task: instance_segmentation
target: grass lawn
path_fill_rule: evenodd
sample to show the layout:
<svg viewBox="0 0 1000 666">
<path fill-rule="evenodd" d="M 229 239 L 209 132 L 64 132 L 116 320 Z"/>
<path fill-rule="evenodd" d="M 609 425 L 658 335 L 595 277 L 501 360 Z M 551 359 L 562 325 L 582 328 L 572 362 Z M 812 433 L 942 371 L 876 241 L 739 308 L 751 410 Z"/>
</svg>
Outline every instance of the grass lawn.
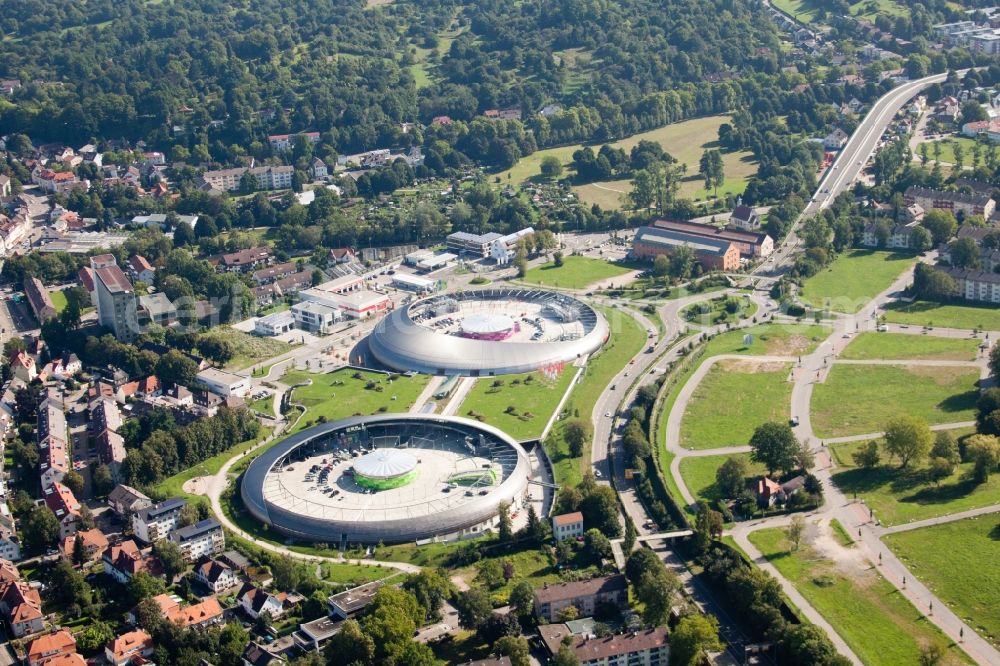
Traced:
<svg viewBox="0 0 1000 666">
<path fill-rule="evenodd" d="M 984 305 L 949 305 L 926 301 L 915 301 L 911 303 L 896 302 L 885 306 L 885 316 L 887 321 L 895 323 L 922 326 L 931 326 L 972 330 L 976 328 L 990 330 L 1000 330 L 1000 308 Z"/>
<path fill-rule="evenodd" d="M 501 378 L 480 378 L 458 409 L 458 414 L 479 420 L 498 427 L 518 441 L 539 437 L 577 371 L 574 366 L 566 366 L 554 382 L 539 372 L 505 376 Z"/>
<path fill-rule="evenodd" d="M 505 553 L 498 553 L 486 559 L 495 559 L 501 562 L 508 561 L 514 566 L 514 577 L 502 586 L 489 592 L 492 598 L 499 602 L 506 603 L 510 592 L 520 580 L 528 580 L 534 588 L 541 587 L 545 584 L 557 583 L 563 580 L 557 565 L 543 549 L 531 549 Z M 596 573 L 596 567 L 579 549 L 570 559 L 570 566 L 574 576 L 589 577 Z M 455 569 L 452 573 L 461 577 L 469 584 L 473 586 L 477 572 L 476 565 Z"/>
<path fill-rule="evenodd" d="M 704 499 L 712 503 L 722 498 L 720 491 L 716 486 L 716 470 L 730 457 L 736 457 L 746 460 L 749 465 L 751 476 L 765 475 L 766 470 L 763 465 L 750 462 L 748 454 L 735 454 L 731 456 L 726 455 L 690 457 L 682 459 L 680 466 L 680 473 L 691 493 L 698 499 Z"/>
<path fill-rule="evenodd" d="M 765 355 L 796 355 L 807 354 L 814 350 L 821 341 L 830 335 L 831 331 L 829 327 L 821 325 L 791 324 L 765 324 L 720 334 L 707 343 L 704 357 L 726 354 Z M 744 344 L 744 337 L 749 334 L 753 338 L 749 345 Z"/>
<path fill-rule="evenodd" d="M 812 400 L 812 423 L 817 437 L 837 437 L 881 431 L 890 419 L 902 413 L 922 418 L 932 425 L 973 420 L 975 404 L 979 396 L 978 388 L 979 372 L 976 368 L 950 367 L 838 365 L 831 370 L 825 382 L 815 385 Z"/>
<path fill-rule="evenodd" d="M 244 369 L 260 361 L 283 354 L 293 348 L 291 344 L 269 337 L 260 337 L 251 335 L 227 326 L 213 328 L 205 337 L 230 341 L 234 348 L 234 356 L 226 365 L 226 369 Z"/>
<path fill-rule="evenodd" d="M 951 476 L 935 483 L 929 477 L 924 466 L 902 471 L 883 454 L 883 465 L 872 469 L 855 468 L 851 455 L 863 444 L 854 442 L 831 447 L 843 471 L 838 471 L 833 478 L 844 493 L 851 497 L 854 493 L 871 507 L 884 525 L 895 525 L 947 515 L 1000 502 L 1000 477 L 993 475 L 986 483 L 978 485 L 970 479 L 973 469 L 973 463 L 961 463 Z"/>
<path fill-rule="evenodd" d="M 383 412 L 406 412 L 414 403 L 430 379 L 428 375 L 414 375 L 410 377 L 394 375 L 395 379 L 390 380 L 390 375 L 374 372 L 344 369 L 328 374 L 315 374 L 298 371 L 287 372 L 281 380 L 289 385 L 311 379 L 312 384 L 294 389 L 291 401 L 303 404 L 308 410 L 306 416 L 299 424 L 297 430 L 313 425 L 319 417 L 325 417 L 330 421 L 358 414 L 367 415 Z"/>
<path fill-rule="evenodd" d="M 766 529 L 751 533 L 750 540 L 762 553 L 800 592 L 833 627 L 867 666 L 893 666 L 919 663 L 921 645 L 932 641 L 948 651 L 941 664 L 965 663 L 966 659 L 936 627 L 924 618 L 895 588 L 871 568 L 860 572 L 855 564 L 846 564 L 853 569 L 845 571 L 805 546 L 794 552 L 789 552 L 782 529 Z"/>
<path fill-rule="evenodd" d="M 718 127 L 732 120 L 729 116 L 719 115 L 691 119 L 640 133 L 611 143 L 612 147 L 619 147 L 628 152 L 642 140 L 657 142 L 678 161 L 687 165 L 688 174 L 681 186 L 678 196 L 704 199 L 715 192 L 705 191 L 703 181 L 698 174 L 698 163 L 702 153 L 708 148 L 718 147 Z M 520 159 L 512 168 L 496 175 L 502 183 L 517 183 L 540 176 L 540 165 L 545 156 L 555 156 L 561 161 L 568 174 L 572 176 L 572 154 L 582 148 L 582 143 L 568 146 L 540 150 Z M 742 194 L 748 180 L 758 169 L 749 152 L 723 152 L 725 181 L 719 189 L 720 196 L 726 193 Z M 604 209 L 621 208 L 621 193 L 631 190 L 631 181 L 628 179 L 573 187 L 584 203 L 599 203 Z M 601 144 L 596 144 L 592 146 L 596 153 Z"/>
<path fill-rule="evenodd" d="M 644 328 L 633 318 L 619 309 L 598 308 L 608 320 L 611 334 L 608 341 L 597 356 L 591 358 L 565 406 L 567 413 L 589 419 L 598 398 L 609 385 L 614 377 L 647 343 L 647 334 Z M 562 436 L 564 421 L 555 424 L 545 442 L 546 450 L 553 462 L 555 483 L 575 485 L 582 479 L 583 470 L 590 468 L 591 452 L 591 442 L 587 442 L 582 456 L 578 458 L 570 456 L 568 446 Z M 625 385 L 618 385 L 618 391 L 624 391 Z"/>
<path fill-rule="evenodd" d="M 393 575 L 397 570 L 377 565 L 326 562 L 321 564 L 321 578 L 325 581 L 352 587 Z"/>
<path fill-rule="evenodd" d="M 819 273 L 805 281 L 802 293 L 803 300 L 817 308 L 829 308 L 834 311 L 850 313 L 857 312 L 873 297 L 888 288 L 896 278 L 916 262 L 915 256 L 890 252 L 866 250 L 851 250 L 841 255 Z"/>
<path fill-rule="evenodd" d="M 975 142 L 973 139 L 966 137 L 951 137 L 949 138 L 925 142 L 927 146 L 928 165 L 935 160 L 933 144 L 937 143 L 941 146 L 940 161 L 949 164 L 956 164 L 955 151 L 955 146 L 959 144 L 962 146 L 963 154 L 963 166 L 971 166 L 973 149 Z M 920 156 L 919 145 L 918 150 L 914 151 L 914 156 Z M 986 151 L 984 150 L 981 155 L 981 160 L 984 159 Z"/>
<path fill-rule="evenodd" d="M 694 391 L 681 423 L 681 445 L 689 449 L 709 449 L 747 444 L 756 427 L 767 421 L 786 422 L 790 416 L 790 403 L 792 384 L 787 381 L 791 365 L 784 363 L 765 363 L 748 361 L 723 361 L 715 364 Z"/>
<path fill-rule="evenodd" d="M 63 290 L 54 290 L 48 293 L 57 313 L 61 313 L 68 306 L 67 298 Z"/>
<path fill-rule="evenodd" d="M 800 21 L 807 23 L 813 23 L 816 19 L 816 9 L 811 3 L 806 0 L 773 0 L 774 7 Z"/>
<path fill-rule="evenodd" d="M 577 256 L 564 257 L 564 266 L 557 267 L 551 262 L 529 269 L 522 281 L 526 283 L 575 289 L 582 289 L 593 283 L 620 276 L 630 273 L 633 269 L 617 265 L 603 260 Z"/>
<path fill-rule="evenodd" d="M 921 335 L 914 335 L 884 332 L 882 333 L 863 333 L 855 337 L 840 355 L 841 359 L 858 360 L 883 359 L 891 360 L 908 359 L 926 359 L 972 361 L 977 358 L 979 340 L 971 338 L 945 338 Z"/>
<path fill-rule="evenodd" d="M 911 571 L 956 613 L 994 645 L 1000 642 L 1000 588 L 1000 562 L 996 557 L 1000 536 L 996 516 L 988 515 L 886 536 L 884 540 L 909 567 Z"/>
</svg>

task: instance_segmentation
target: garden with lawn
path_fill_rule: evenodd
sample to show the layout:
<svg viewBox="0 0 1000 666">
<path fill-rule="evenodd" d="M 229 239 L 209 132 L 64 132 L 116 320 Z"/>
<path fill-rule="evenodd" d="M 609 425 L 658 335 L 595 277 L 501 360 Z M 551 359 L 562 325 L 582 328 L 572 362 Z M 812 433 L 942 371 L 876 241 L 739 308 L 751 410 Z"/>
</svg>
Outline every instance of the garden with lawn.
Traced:
<svg viewBox="0 0 1000 666">
<path fill-rule="evenodd" d="M 681 445 L 688 449 L 707 449 L 746 445 L 757 426 L 769 421 L 785 422 L 789 419 L 792 385 L 788 380 L 791 363 L 765 362 L 749 360 L 725 360 L 715 363 L 695 389 L 681 421 Z"/>
<path fill-rule="evenodd" d="M 969 330 L 977 329 L 1000 330 L 1000 309 L 993 306 L 968 304 L 959 305 L 917 300 L 910 303 L 896 302 L 887 304 L 885 308 L 885 318 L 887 322 L 909 325 L 964 329 Z"/>
<path fill-rule="evenodd" d="M 884 541 L 927 587 L 981 635 L 994 645 L 1000 642 L 1000 561 L 996 556 L 1000 543 L 1000 528 L 995 514 L 952 522 L 885 536 Z"/>
<path fill-rule="evenodd" d="M 811 407 L 811 420 L 816 436 L 826 438 L 856 435 L 881 431 L 890 419 L 905 414 L 921 418 L 931 425 L 969 421 L 975 418 L 975 405 L 979 396 L 977 385 L 980 373 L 977 368 L 957 366 L 877 365 L 851 365 L 837 364 L 830 371 L 825 381 L 814 386 Z"/>
<path fill-rule="evenodd" d="M 603 260 L 579 256 L 569 256 L 564 258 L 562 266 L 556 266 L 554 261 L 529 269 L 521 281 L 526 283 L 544 286 L 577 289 L 583 289 L 592 284 L 625 275 L 636 270 Z"/>
<path fill-rule="evenodd" d="M 947 338 L 924 335 L 916 335 L 897 333 L 880 332 L 876 333 L 863 333 L 855 337 L 838 357 L 847 360 L 891 360 L 914 359 L 973 361 L 978 357 L 980 340 L 973 338 Z"/>
<path fill-rule="evenodd" d="M 1000 477 L 993 475 L 984 483 L 976 483 L 973 477 L 974 464 L 970 462 L 957 464 L 952 475 L 935 480 L 927 464 L 912 464 L 906 469 L 900 469 L 897 461 L 891 461 L 883 449 L 880 464 L 868 469 L 856 466 L 852 455 L 867 443 L 853 442 L 830 446 L 840 469 L 833 476 L 834 481 L 845 494 L 851 497 L 855 495 L 873 509 L 877 518 L 887 527 L 946 515 L 1000 503 Z M 955 430 L 955 436 L 968 430 Z"/>
<path fill-rule="evenodd" d="M 713 504 L 718 500 L 723 499 L 722 494 L 716 484 L 716 473 L 718 469 L 728 458 L 733 457 L 745 460 L 749 466 L 750 478 L 763 475 L 767 472 L 762 464 L 750 462 L 750 453 L 710 456 L 693 456 L 682 459 L 680 466 L 680 473 L 690 492 L 699 500 L 703 499 Z"/>
<path fill-rule="evenodd" d="M 873 250 L 851 250 L 842 254 L 829 265 L 805 281 L 801 295 L 803 301 L 816 308 L 848 313 L 856 313 L 875 296 L 889 287 L 900 275 L 916 262 L 915 255 Z"/>
<path fill-rule="evenodd" d="M 365 415 L 387 412 L 407 412 L 430 380 L 430 376 L 419 374 L 408 376 L 345 368 L 328 374 L 317 374 L 300 371 L 290 371 L 283 376 L 282 382 L 292 385 L 311 380 L 311 384 L 295 388 L 292 394 L 291 402 L 304 405 L 307 409 L 305 417 L 300 421 L 296 431 L 313 425 L 321 419 L 331 421 L 358 414 Z"/>
<path fill-rule="evenodd" d="M 872 567 L 859 564 L 855 558 L 847 558 L 841 564 L 825 557 L 804 543 L 795 551 L 786 540 L 784 529 L 766 529 L 752 533 L 748 538 L 761 552 L 828 622 L 867 666 L 894 666 L 920 663 L 922 645 L 936 643 L 945 654 L 939 665 L 971 663 L 949 640 Z"/>
<path fill-rule="evenodd" d="M 478 420 L 498 427 L 516 440 L 525 440 L 540 437 L 545 426 L 576 373 L 577 368 L 567 364 L 555 379 L 551 379 L 542 373 L 538 372 L 478 379 L 457 411 L 458 415 Z"/>
</svg>

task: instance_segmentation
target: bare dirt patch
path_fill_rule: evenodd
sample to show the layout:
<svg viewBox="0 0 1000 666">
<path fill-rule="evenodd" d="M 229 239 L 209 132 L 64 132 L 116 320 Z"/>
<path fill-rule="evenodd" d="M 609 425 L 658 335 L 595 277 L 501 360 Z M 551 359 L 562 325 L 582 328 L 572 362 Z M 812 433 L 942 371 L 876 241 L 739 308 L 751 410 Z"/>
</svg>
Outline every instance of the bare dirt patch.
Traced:
<svg viewBox="0 0 1000 666">
<path fill-rule="evenodd" d="M 772 361 L 766 361 L 751 359 L 727 359 L 719 363 L 721 369 L 731 372 L 736 372 L 748 374 L 759 373 L 769 373 L 778 372 L 785 369 L 788 364 L 784 362 Z"/>
<path fill-rule="evenodd" d="M 184 482 L 182 486 L 183 492 L 194 495 L 206 495 L 211 481 L 212 477 L 208 476 L 201 476 L 199 477 L 195 477 Z"/>
<path fill-rule="evenodd" d="M 792 355 L 804 352 L 811 346 L 812 342 L 808 337 L 799 334 L 795 334 L 790 336 L 781 336 L 769 338 L 766 342 L 767 353 L 771 355 Z"/>
<path fill-rule="evenodd" d="M 816 553 L 824 558 L 829 560 L 848 577 L 863 577 L 871 571 L 871 565 L 858 548 L 846 547 L 839 542 L 833 532 L 828 519 L 820 520 L 815 526 L 816 528 L 815 536 L 811 544 Z"/>
</svg>

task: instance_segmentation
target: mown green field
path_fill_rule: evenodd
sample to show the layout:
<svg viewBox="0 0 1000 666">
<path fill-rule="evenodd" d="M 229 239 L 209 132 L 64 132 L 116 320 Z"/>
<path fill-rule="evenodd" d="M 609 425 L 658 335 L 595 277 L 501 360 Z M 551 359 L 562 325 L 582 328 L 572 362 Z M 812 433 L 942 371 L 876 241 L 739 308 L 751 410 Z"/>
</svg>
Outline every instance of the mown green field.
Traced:
<svg viewBox="0 0 1000 666">
<path fill-rule="evenodd" d="M 885 536 L 884 541 L 907 565 L 911 571 L 957 614 L 994 645 L 1000 643 L 1000 562 L 997 557 L 1000 534 L 995 514 Z"/>
<path fill-rule="evenodd" d="M 913 255 L 882 251 L 862 250 L 851 250 L 841 255 L 827 267 L 804 282 L 802 293 L 802 300 L 815 308 L 827 308 L 838 312 L 853 313 L 858 311 L 873 297 L 885 290 L 906 270 L 914 264 L 917 259 Z"/>
<path fill-rule="evenodd" d="M 784 363 L 762 363 L 747 359 L 747 361 L 724 361 L 714 364 L 695 390 L 681 423 L 681 445 L 689 449 L 706 449 L 746 445 L 756 427 L 767 421 L 785 422 L 789 419 L 792 384 L 787 379 L 792 365 Z"/>
<path fill-rule="evenodd" d="M 515 439 L 524 440 L 539 437 L 577 371 L 574 366 L 566 366 L 554 381 L 539 372 L 510 375 L 494 378 L 479 378 L 459 408 L 457 414 L 496 426 Z"/>
<path fill-rule="evenodd" d="M 594 283 L 628 274 L 635 269 L 618 265 L 604 260 L 578 256 L 570 256 L 564 258 L 562 266 L 556 267 L 554 261 L 529 269 L 521 281 L 542 286 L 576 289 L 583 289 Z"/>
<path fill-rule="evenodd" d="M 863 333 L 855 337 L 838 357 L 842 359 L 857 360 L 885 360 L 918 359 L 972 361 L 977 358 L 980 340 L 972 338 L 944 338 L 925 335 L 917 335 L 883 332 L 877 333 Z"/>
<path fill-rule="evenodd" d="M 932 642 L 945 649 L 945 656 L 939 665 L 968 663 L 967 657 L 951 645 L 950 641 L 873 568 L 858 571 L 856 564 L 846 564 L 852 569 L 845 571 L 804 544 L 793 553 L 785 540 L 784 530 L 766 529 L 751 533 L 750 540 L 762 553 L 799 591 L 833 627 L 866 666 L 894 666 L 920 663 L 921 645 Z"/>
<path fill-rule="evenodd" d="M 1000 331 L 1000 308 L 987 305 L 949 305 L 926 301 L 915 301 L 911 303 L 893 303 L 886 306 L 885 317 L 888 322 L 910 325 L 965 329 L 970 330 L 974 329 Z"/>
<path fill-rule="evenodd" d="M 920 417 L 932 425 L 973 420 L 978 393 L 979 371 L 974 367 L 929 367 L 897 365 L 836 365 L 830 372 L 825 382 L 815 385 L 813 392 L 811 421 L 817 437 L 837 437 L 881 431 L 891 418 L 904 414 Z"/>
</svg>

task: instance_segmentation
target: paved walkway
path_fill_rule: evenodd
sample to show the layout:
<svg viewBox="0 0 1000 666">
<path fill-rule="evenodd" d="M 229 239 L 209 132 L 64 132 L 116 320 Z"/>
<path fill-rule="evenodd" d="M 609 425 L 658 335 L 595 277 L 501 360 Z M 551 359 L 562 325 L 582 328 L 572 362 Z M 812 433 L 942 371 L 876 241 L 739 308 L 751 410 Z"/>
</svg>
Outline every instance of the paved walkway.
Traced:
<svg viewBox="0 0 1000 666">
<path fill-rule="evenodd" d="M 910 523 L 898 525 L 890 527 L 878 527 L 873 530 L 880 538 L 887 534 L 893 534 L 931 526 L 940 525 L 989 514 L 1000 512 L 1000 504 L 972 509 L 944 516 L 916 521 Z"/>
</svg>

